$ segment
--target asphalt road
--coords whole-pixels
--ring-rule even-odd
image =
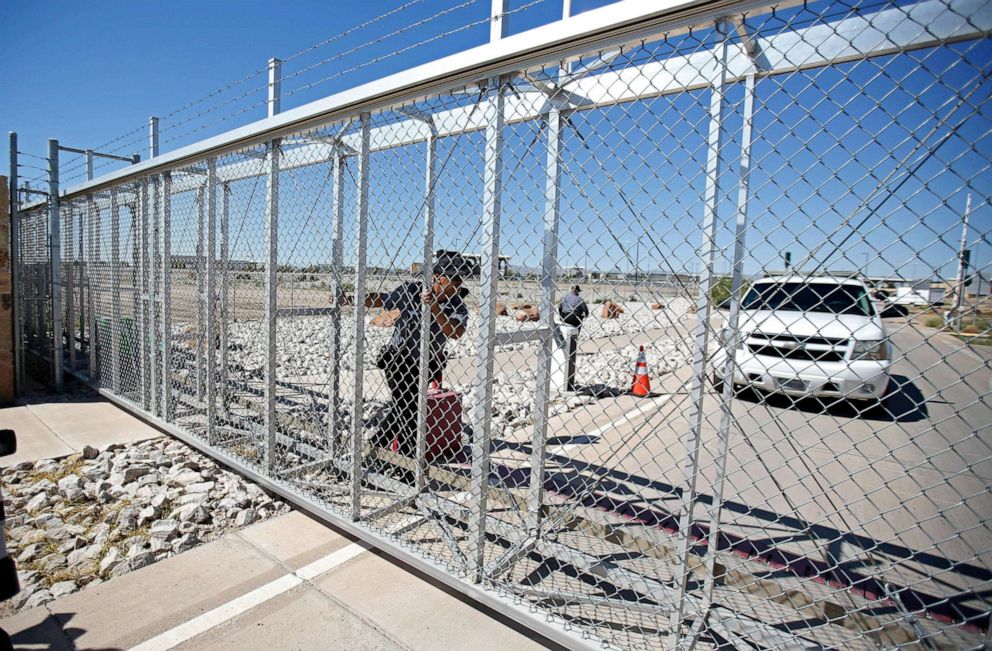
[[[890,393],[882,404],[868,408],[841,401],[800,400],[742,390],[724,413],[719,396],[709,388],[702,401],[699,462],[702,472],[696,486],[701,498],[696,514],[699,524],[709,524],[708,503],[722,489],[721,527],[736,550],[785,563],[800,563],[836,582],[869,586],[913,586],[923,595],[949,596],[960,590],[985,590],[992,579],[992,493],[992,350],[969,346],[949,335],[892,320],[888,325],[895,350]],[[695,418],[690,392],[691,369],[685,367],[663,378],[654,378],[655,397],[649,400],[622,396],[601,399],[581,409],[550,419],[549,483],[559,494],[670,530],[676,527]],[[521,428],[507,442],[525,453],[530,437],[530,428]],[[497,360],[507,366],[533,362],[526,354],[510,353]],[[720,432],[726,432],[725,480],[720,484]],[[583,349],[628,343],[624,340],[585,342]],[[524,463],[525,455],[505,454],[506,464]],[[965,599],[950,607],[984,608]],[[665,335],[648,331],[643,338]]]

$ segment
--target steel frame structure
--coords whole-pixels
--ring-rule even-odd
[[[699,289],[691,390],[691,438],[685,460],[676,544],[677,568],[673,586],[613,566],[597,569],[613,582],[653,601],[642,606],[667,618],[680,648],[692,648],[706,626],[727,639],[793,647],[813,644],[799,635],[737,614],[713,601],[727,438],[733,363],[724,368],[723,409],[718,430],[718,484],[708,510],[710,544],[704,555],[706,583],[700,596],[689,589],[697,510],[703,391],[708,375],[709,316],[716,250],[717,188],[721,175],[725,96],[729,85],[741,84],[745,99],[734,242],[730,322],[737,324],[748,218],[750,144],[756,82],[767,77],[980,37],[992,34],[992,10],[981,0],[929,0],[765,38],[730,38],[740,27],[731,17],[768,7],[768,2],[625,1],[508,38],[502,20],[493,20],[492,43],[284,112],[279,112],[280,61],[270,60],[268,118],[171,153],[158,152],[157,118],[149,122],[150,159],[61,192],[58,183],[58,141],[51,140],[49,201],[17,205],[17,176],[10,179],[16,212],[47,206],[49,213],[52,381],[60,388],[65,369],[98,386],[100,393],[320,518],[342,528],[463,593],[569,647],[602,648],[601,643],[561,618],[537,615],[512,596],[493,590],[486,580],[533,553],[594,570],[598,562],[548,535],[544,497],[550,368],[562,195],[561,146],[570,113],[702,88],[710,89],[702,258],[707,270]],[[366,294],[370,179],[369,158],[375,152],[421,142],[425,147],[422,222],[425,284],[434,247],[438,138],[481,131],[483,139],[483,246],[476,386],[480,389],[471,407],[471,470],[468,477],[433,476],[467,492],[469,507],[423,493],[433,474],[425,465],[428,314],[423,315],[414,492],[363,469],[362,414],[353,414],[349,437],[338,417],[342,323],[345,167],[350,159],[355,167],[354,295]],[[350,512],[347,518],[294,488],[293,470],[278,466],[279,446],[288,446],[277,407],[282,387],[277,374],[278,318],[292,316],[277,302],[281,177],[294,169],[327,164],[332,172],[333,276],[330,329],[331,396],[327,406],[328,453],[313,451],[306,467],[322,464],[349,478]],[[251,179],[265,179],[264,365],[260,415],[264,463],[253,465],[216,447],[228,424],[238,419],[229,406],[231,387],[214,381],[214,368],[227,378],[230,248],[230,184]],[[510,124],[540,119],[546,141],[539,328],[500,336],[495,329],[505,134]],[[523,532],[490,517],[490,500],[505,501],[491,486],[493,358],[497,344],[535,340],[539,348],[529,475],[523,500],[529,517]],[[197,330],[207,343],[196,346],[196,394],[180,394],[173,386],[172,230],[173,198],[183,192],[196,194]],[[722,38],[712,47],[615,71],[583,75],[561,84],[534,80],[530,86],[505,94],[505,77],[549,61],[571,65],[589,51],[606,52],[655,35],[684,32],[699,24],[716,25]],[[469,536],[462,574],[455,572],[379,533],[370,522],[411,505],[433,523],[452,549],[450,522],[458,522]],[[121,213],[125,205],[133,220],[135,328],[150,337],[138,337],[138,400],[131,400],[122,384]],[[94,223],[109,211],[112,318],[109,363],[99,362],[91,278],[95,258]],[[373,127],[373,113],[467,86],[480,89],[476,104]],[[63,324],[60,203],[82,201],[77,235],[74,211],[66,223],[69,242],[78,235],[80,261],[68,272],[69,328]],[[354,363],[351,404],[363,405],[365,305],[356,299],[352,328]],[[396,494],[396,501],[373,511],[364,510],[360,495],[367,483]],[[194,435],[175,423],[177,409],[203,410],[205,435]],[[309,128],[330,125],[341,129],[333,142],[293,137]],[[222,165],[221,157],[261,146],[265,153]],[[78,321],[80,349],[88,359],[84,373],[78,368],[74,329]],[[487,563],[486,550],[497,541],[505,550]],[[68,332],[69,365],[63,363],[63,330]],[[16,136],[11,139],[11,156],[16,170]],[[83,263],[83,230],[90,234]],[[494,0],[494,16],[506,9]]]

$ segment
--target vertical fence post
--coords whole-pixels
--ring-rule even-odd
[[[143,409],[149,409],[150,397],[149,391],[148,344],[147,336],[148,322],[148,210],[149,204],[147,179],[142,179],[134,185],[139,193],[137,223],[138,227],[133,235],[137,255],[134,261],[136,282],[134,288],[137,308],[133,321],[135,325],[134,340],[138,351],[139,401]]]
[[[966,203],[962,221],[962,228],[958,256],[958,264],[954,292],[953,317],[949,325],[956,330],[960,330],[962,325],[962,314],[966,289],[965,285],[968,270],[967,245],[971,207],[971,192],[966,196]]]
[[[280,139],[273,139],[268,146],[266,181],[266,204],[267,256],[265,282],[265,324],[266,348],[265,363],[264,420],[266,437],[265,446],[265,456],[267,468],[270,472],[274,471],[276,460],[276,381],[277,367],[276,363],[277,341],[277,288],[279,196]]]
[[[432,318],[429,306],[423,305],[421,309],[421,327],[417,433],[415,458],[416,462],[415,483],[419,492],[426,484],[426,443],[428,407],[427,399],[430,377],[429,361],[431,356],[431,326]],[[436,130],[433,121],[429,119],[428,124],[430,131],[426,143],[425,179],[423,265],[421,271],[423,291],[430,287],[432,276],[434,229],[436,159]]]
[[[81,355],[84,350],[84,346],[88,347],[86,343],[85,333],[86,313],[85,294],[84,290],[85,284],[84,251],[84,232],[86,228],[86,214],[85,210],[77,211],[79,222],[77,243],[77,253],[75,263],[77,284],[78,318],[77,325],[79,336],[79,350]]]
[[[230,263],[229,240],[229,212],[230,188],[228,183],[224,181],[221,185],[220,251],[221,269],[220,316],[220,367],[219,376],[220,394],[219,398],[225,412],[227,403],[229,315],[229,277]]]
[[[66,339],[68,350],[68,361],[69,369],[74,372],[76,370],[75,329],[76,318],[75,281],[76,262],[73,255],[73,241],[75,237],[75,216],[72,204],[70,204],[67,211],[66,228],[66,263],[65,273],[66,299],[68,303],[67,321],[65,325]]]
[[[341,406],[340,388],[341,354],[341,314],[343,297],[342,276],[343,259],[344,159],[339,150],[334,153],[332,165],[332,264],[331,295],[332,309],[330,321],[330,370],[327,423],[332,458],[337,458],[339,449],[341,435],[339,414]]]
[[[19,210],[19,192],[17,140],[17,132],[9,132],[9,139],[9,190],[10,210],[12,306],[14,349],[13,353],[14,365],[14,380],[15,396],[23,395],[23,360],[22,353],[23,340],[21,295],[23,280],[21,273],[21,242]]]
[[[149,138],[149,158],[153,158],[159,156],[159,118],[153,116],[149,118],[148,136]]]
[[[493,77],[490,81],[488,105],[486,109],[485,154],[483,174],[483,238],[480,289],[480,319],[475,402],[472,406],[472,459],[471,482],[472,518],[469,524],[469,569],[475,582],[481,582],[484,565],[484,554],[490,462],[490,445],[492,406],[492,385],[499,250],[499,238],[501,207],[504,107],[501,78]]]
[[[490,42],[494,42],[506,37],[507,33],[507,13],[509,6],[509,0],[492,0],[491,4],[490,21]]]
[[[216,363],[216,339],[218,334],[216,330],[215,273],[216,229],[216,189],[217,185],[216,158],[210,157],[207,162],[206,203],[206,270],[206,337],[206,421],[208,443],[213,444],[216,428],[216,386],[217,382]]]
[[[709,508],[709,530],[705,561],[705,574],[703,592],[704,603],[711,603],[716,580],[716,556],[720,548],[720,524],[729,445],[730,428],[733,421],[732,402],[734,395],[733,377],[736,372],[736,348],[740,339],[739,320],[748,211],[750,164],[755,76],[752,72],[745,80],[739,171],[740,175],[738,190],[737,210],[731,285],[730,306],[726,327],[729,337],[722,343],[727,353],[726,367],[722,370],[721,415],[717,437],[717,446],[715,462],[716,475],[713,483],[712,498]],[[714,369],[717,374],[721,369]]]
[[[364,425],[362,417],[365,314],[367,226],[368,212],[369,159],[370,137],[370,117],[368,113],[363,113],[360,118],[361,123],[360,148],[358,155],[358,186],[356,194],[356,241],[354,307],[354,370],[352,418],[351,501],[351,519],[357,521],[361,515],[362,447],[364,435]]]
[[[537,534],[540,528],[543,497],[545,450],[548,419],[548,410],[554,323],[558,236],[560,216],[562,115],[560,107],[553,106],[547,116],[547,151],[545,173],[545,185],[543,251],[541,278],[540,317],[542,326],[549,331],[539,344],[533,429],[531,462],[527,509],[528,527],[533,535]]]
[[[119,397],[121,386],[120,331],[121,308],[120,285],[120,221],[119,188],[115,186],[110,189],[111,211],[110,215],[111,241],[111,299],[112,303],[110,336],[111,340],[110,370],[111,376],[111,387],[114,394]]]
[[[97,273],[99,258],[99,253],[97,249],[99,225],[99,212],[92,194],[86,196],[86,207],[88,230],[87,242],[88,252],[86,268],[87,301],[89,344],[88,348],[90,381],[98,380],[100,376],[100,365],[103,353],[100,340],[97,331],[95,291],[97,283],[93,278]]]
[[[149,408],[153,414],[160,415],[159,384],[160,373],[159,336],[158,322],[159,316],[159,288],[157,280],[160,268],[159,253],[160,248],[159,207],[159,183],[157,177],[153,176],[147,180],[148,195],[147,199],[148,211],[147,221],[149,258],[147,262],[147,278],[146,289],[148,296],[148,320],[145,331],[149,342],[149,350],[148,359],[149,363],[148,376]]]
[[[60,206],[59,197],[59,150],[58,139],[49,139],[49,233],[50,275],[52,352],[51,356],[53,385],[57,391],[61,391],[64,385],[63,354],[63,325],[62,302]]]
[[[268,62],[268,96],[267,101],[268,113],[268,117],[272,117],[281,111],[281,69],[282,61],[276,58],[270,58]]]
[[[196,261],[195,265],[197,282],[196,295],[196,334],[195,393],[197,402],[202,405],[204,398],[205,380],[204,357],[205,310],[206,294],[204,271],[205,240],[206,236],[205,228],[206,214],[206,189],[205,184],[196,190],[196,211],[197,216],[196,231]]]
[[[690,433],[687,443],[687,453],[683,465],[683,480],[679,526],[676,542],[678,560],[675,572],[675,581],[678,594],[676,606],[671,615],[671,633],[673,642],[680,645],[682,638],[682,629],[687,613],[687,597],[688,579],[692,571],[689,557],[691,553],[694,512],[698,498],[697,483],[700,474],[699,461],[704,413],[703,406],[706,378],[706,364],[710,330],[711,289],[714,278],[714,264],[716,251],[718,195],[723,129],[724,90],[727,64],[727,22],[720,18],[715,25],[722,42],[715,48],[714,77],[710,92],[710,112],[702,229],[703,237],[700,253],[704,266],[698,293],[692,382],[690,392]],[[692,612],[692,616],[700,622],[704,613]]]
[[[160,178],[161,260],[160,288],[161,302],[160,336],[162,352],[161,375],[161,417],[167,422],[171,422],[172,417],[171,382],[172,349],[171,344],[172,315],[171,306],[171,203],[172,183],[171,172],[164,172]]]

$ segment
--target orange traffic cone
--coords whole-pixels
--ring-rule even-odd
[[[632,395],[639,397],[647,397],[651,392],[649,374],[648,376],[646,357],[643,345],[642,344],[635,366],[634,375],[632,385],[630,391]]]

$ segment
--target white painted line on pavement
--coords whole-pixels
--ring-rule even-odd
[[[362,541],[347,545],[305,566],[290,574],[285,575],[162,633],[132,648],[132,651],[166,651],[239,616],[261,604],[286,592],[366,552],[371,547]],[[409,518],[399,523],[395,530],[400,532],[408,523]],[[411,518],[421,519],[419,515]]]
[[[656,398],[652,399],[646,403],[640,401],[635,408],[623,414],[623,416],[609,423],[590,432],[584,432],[580,435],[592,440],[605,432],[625,424],[629,425],[651,414],[655,409],[671,399],[673,394],[667,394]],[[591,443],[575,443],[555,446],[556,450],[564,452],[585,447]]]

